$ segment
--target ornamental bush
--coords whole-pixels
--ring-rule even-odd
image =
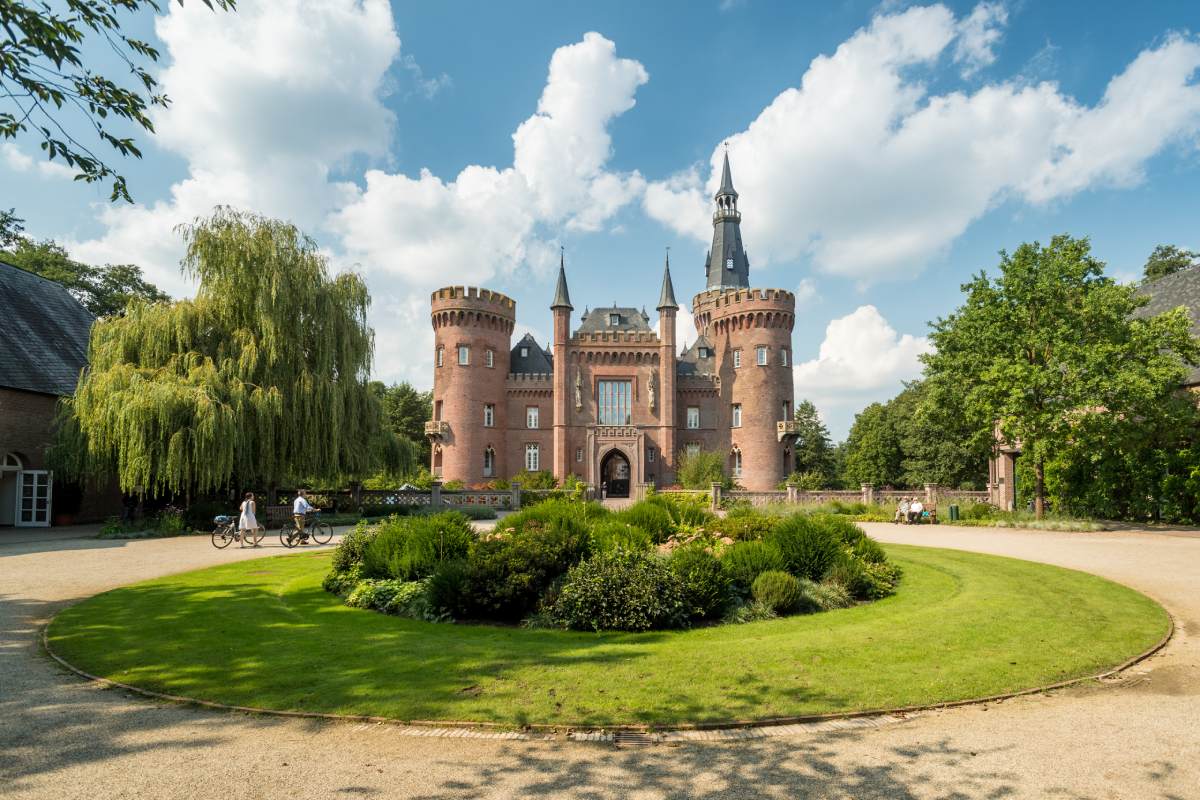
[[[443,561],[426,581],[426,599],[431,612],[452,619],[467,618],[470,610],[470,571],[466,559]]]
[[[443,513],[390,519],[378,526],[378,533],[365,549],[363,556],[363,574],[371,578],[389,577],[401,580],[416,580],[430,575],[441,562],[465,557],[475,534],[466,517],[456,512]]]
[[[608,551],[618,547],[632,551],[649,550],[653,544],[650,535],[643,529],[615,519],[601,519],[592,523],[591,532],[592,550],[597,552],[602,551]]]
[[[641,528],[648,533],[655,544],[660,544],[666,541],[675,531],[675,524],[666,508],[657,502],[649,501],[640,501],[610,516],[617,520]]]
[[[802,586],[806,602],[812,606],[813,610],[825,611],[851,607],[855,602],[844,586],[831,581],[817,583],[810,581],[802,581]]]
[[[723,518],[716,518],[707,526],[707,530],[719,536],[725,536],[737,541],[759,540],[770,534],[781,521],[781,517],[750,513],[741,514],[730,514]]]
[[[711,499],[706,495],[689,495],[677,494],[671,495],[653,494],[645,501],[662,507],[667,511],[676,527],[685,526],[694,527],[707,527],[718,518],[707,509]]]
[[[755,601],[769,608],[777,614],[786,614],[797,610],[805,598],[802,584],[795,576],[783,571],[771,570],[762,573],[755,579],[752,585],[751,595]]]
[[[332,570],[336,573],[348,573],[352,568],[361,566],[366,548],[377,536],[379,528],[360,522],[354,529],[347,533],[335,548],[332,557]]]
[[[779,550],[772,544],[761,541],[742,541],[725,548],[720,557],[720,563],[734,589],[742,594],[748,594],[755,579],[763,572],[785,569],[785,562]]]
[[[700,543],[694,543],[675,549],[669,558],[669,565],[679,580],[687,613],[692,620],[703,620],[713,618],[727,605],[730,598],[730,581],[719,560]]]
[[[901,574],[899,567],[890,563],[876,563],[862,560],[847,550],[829,570],[828,581],[843,586],[850,596],[862,600],[879,599],[893,594]]]
[[[595,554],[569,571],[550,612],[552,617],[559,623],[576,630],[611,630],[642,631],[683,626],[687,620],[687,610],[679,579],[662,558],[652,554],[619,549]]]
[[[783,520],[767,537],[767,541],[775,545],[783,557],[787,571],[795,576],[817,581],[821,580],[840,555],[842,547],[838,537],[821,523],[803,515],[796,515]]]

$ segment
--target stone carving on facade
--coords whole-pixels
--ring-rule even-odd
[[[576,411],[582,410],[582,380],[580,367],[576,366],[574,384],[574,402]]]
[[[648,401],[650,410],[655,412],[657,405],[657,386],[658,382],[657,375],[657,370],[651,372],[648,382]]]

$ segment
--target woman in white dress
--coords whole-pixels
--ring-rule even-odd
[[[240,507],[239,528],[242,546],[248,539],[254,546],[258,546],[258,530],[259,526],[256,519],[256,505],[253,492],[246,492],[245,498]]]

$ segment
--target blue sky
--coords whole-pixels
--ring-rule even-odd
[[[728,139],[754,285],[797,290],[796,397],[812,397],[839,439],[864,404],[889,397],[918,372],[928,321],[954,309],[962,281],[997,262],[996,250],[1062,232],[1089,236],[1114,275],[1131,279],[1158,242],[1200,248],[1195,222],[1200,134],[1200,7],[1195,3],[795,3],[737,2],[497,4],[313,0],[242,1],[235,15],[212,14],[196,3],[131,22],[162,45],[161,79],[174,102],[144,145],[144,160],[124,163],[138,206],[112,206],[103,193],[42,164],[33,142],[0,145],[0,207],[15,206],[33,235],[57,238],[88,261],[137,263],[174,294],[189,293],[177,270],[179,244],[172,227],[224,203],[294,220],[323,244],[336,267],[363,271],[374,295],[378,377],[430,385],[432,336],[425,314],[430,289],[448,283],[482,283],[516,297],[521,326],[546,341],[553,268],[564,245],[574,305],[654,305],[666,246],[681,300],[702,288],[713,164]]]

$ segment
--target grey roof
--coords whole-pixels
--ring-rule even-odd
[[[650,332],[649,319],[645,312],[631,307],[619,307],[615,305],[608,307],[598,308],[582,315],[578,333],[627,332]],[[610,317],[613,313],[619,316],[618,324],[614,325],[610,324]]]
[[[1150,297],[1149,303],[1134,314],[1139,317],[1153,316],[1182,306],[1188,309],[1192,322],[1191,331],[1193,335],[1200,336],[1200,264],[1179,271],[1142,285],[1138,291]],[[1191,370],[1186,380],[1187,385],[1200,384],[1200,365]]]
[[[73,394],[81,370],[86,363],[89,334],[94,318],[62,285],[0,261],[0,331],[0,386],[33,392],[63,396]]]
[[[715,368],[715,355],[713,347],[707,337],[701,334],[694,343],[681,354],[677,361],[677,374],[682,375],[714,374]],[[707,351],[707,356],[703,358],[699,356],[702,347]]]
[[[715,197],[719,197],[723,195],[730,195],[736,198],[738,194],[733,186],[729,161],[728,157],[728,153],[726,150],[724,158],[721,184]]]
[[[675,298],[672,281],[669,268],[669,256],[668,254],[664,268],[663,281],[659,301],[656,308],[659,310],[666,308],[673,308],[678,309],[678,304]]]
[[[513,374],[548,374],[553,372],[552,355],[540,346],[531,334],[526,333],[513,349],[510,354],[510,365],[509,372]],[[521,356],[522,347],[527,349],[527,355]]]
[[[727,152],[723,165],[722,185],[715,196],[718,201],[726,195],[734,198],[732,203],[719,204],[713,219],[714,231],[711,249],[706,257],[705,266],[707,289],[749,288],[749,261],[743,245],[740,230],[741,215],[736,208],[737,193],[733,188]]]
[[[574,308],[570,302],[565,273],[565,264],[563,258],[560,253],[560,268],[554,298],[550,307],[551,309],[563,307],[570,309]]]

